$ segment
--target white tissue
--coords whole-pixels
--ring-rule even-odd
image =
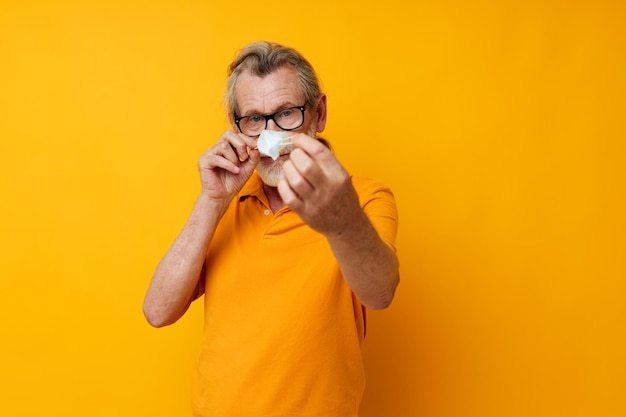
[[[288,137],[289,139],[289,134],[286,132],[277,131],[263,130],[260,135],[257,144],[257,146],[261,154],[265,156],[269,156],[275,161],[280,155],[281,148],[289,144]]]

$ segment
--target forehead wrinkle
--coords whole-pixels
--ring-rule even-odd
[[[248,72],[242,73],[235,88],[235,93],[237,97],[238,109],[242,114],[247,114],[260,113],[265,114],[272,113],[286,107],[301,105],[304,100],[299,78],[295,69],[286,68],[282,68],[270,74],[261,77]]]

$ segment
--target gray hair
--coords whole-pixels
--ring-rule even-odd
[[[235,88],[238,77],[247,70],[251,71],[256,76],[263,77],[286,65],[292,65],[298,73],[307,104],[314,107],[321,94],[320,82],[312,66],[300,53],[293,49],[273,42],[254,42],[241,49],[233,62],[229,65],[225,103],[229,117],[234,117],[237,111],[237,102],[235,94]]]

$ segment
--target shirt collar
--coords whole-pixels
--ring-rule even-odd
[[[262,200],[266,200],[265,194],[263,190],[263,183],[256,171],[254,171],[252,175],[248,181],[239,193],[239,201],[244,201],[247,197],[254,196]]]
[[[270,208],[270,204],[266,194],[264,190],[264,184],[259,176],[255,170],[252,175],[248,181],[244,186],[238,195],[238,202],[242,202],[248,199],[248,197],[254,197],[264,205],[268,209]],[[289,208],[286,206],[281,209],[282,212],[284,210],[289,211]]]

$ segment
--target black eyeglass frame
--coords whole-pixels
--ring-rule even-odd
[[[234,120],[241,133],[245,134],[247,136],[252,137],[256,137],[260,135],[260,133],[255,135],[249,135],[243,132],[240,125],[240,121],[247,118],[258,116],[265,118],[265,126],[264,128],[265,130],[270,119],[281,129],[285,131],[291,131],[299,128],[304,124],[306,105],[309,103],[306,103],[301,106],[296,106],[284,108],[270,114],[253,114],[245,116],[239,117],[235,116]],[[287,110],[293,110],[295,109],[300,110],[302,115],[302,122],[298,126],[291,128],[284,128],[275,120],[275,116],[280,113]]]

